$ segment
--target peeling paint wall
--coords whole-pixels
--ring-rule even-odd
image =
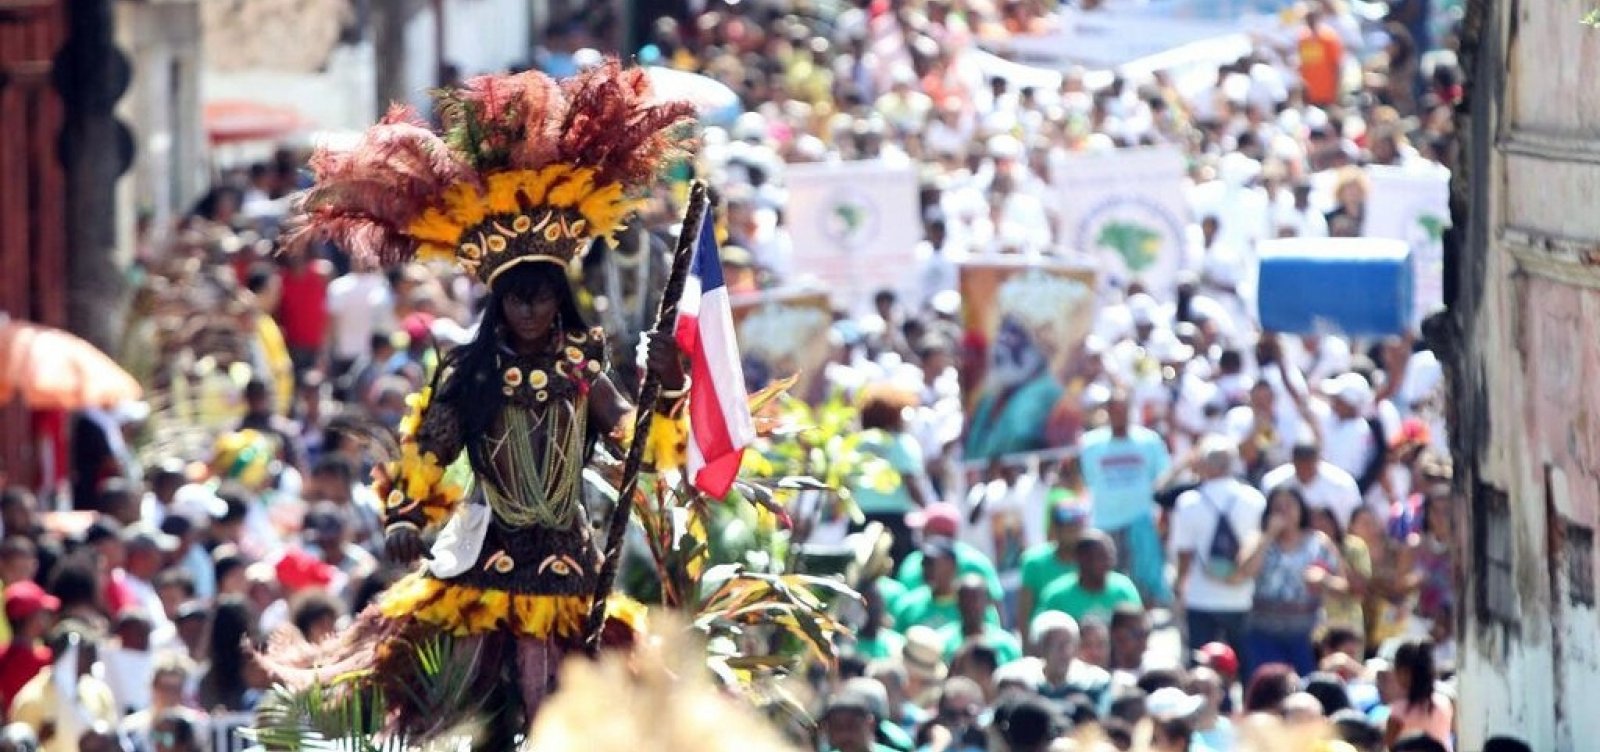
[[[1451,201],[1459,229],[1447,238],[1447,296],[1452,313],[1433,333],[1448,356],[1455,398],[1452,437],[1459,489],[1469,501],[1459,620],[1461,651],[1460,750],[1476,752],[1490,735],[1505,733],[1520,736],[1538,750],[1591,750],[1600,730],[1600,620],[1595,609],[1595,532],[1600,523],[1600,213],[1592,210],[1600,191],[1600,88],[1588,77],[1592,61],[1600,58],[1600,32],[1576,23],[1588,7],[1577,0],[1476,0],[1469,2],[1463,58],[1470,82],[1469,100],[1459,119],[1466,149]],[[1512,587],[1490,592],[1488,568],[1502,557],[1510,562]]]

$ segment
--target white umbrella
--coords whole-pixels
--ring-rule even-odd
[[[651,66],[646,69],[657,98],[661,100],[679,100],[691,102],[696,108],[703,122],[709,125],[730,125],[744,110],[742,103],[733,89],[718,80],[702,75],[659,66]]]

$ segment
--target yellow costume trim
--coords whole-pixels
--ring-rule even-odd
[[[657,411],[651,423],[651,428],[646,440],[643,461],[659,471],[677,470],[687,465],[688,418],[680,411],[676,416]],[[610,437],[624,448],[632,444],[635,431],[635,416],[631,412],[621,419]]]
[[[391,619],[414,618],[456,636],[472,635],[507,630],[519,636],[563,639],[581,636],[592,600],[587,596],[525,595],[455,585],[415,572],[401,580],[379,597],[380,613]],[[607,618],[625,624],[637,634],[646,630],[647,609],[641,604],[617,592],[607,598]]]
[[[644,459],[659,471],[681,470],[687,463],[688,420],[682,416],[668,416],[658,412],[652,421],[647,441]]]
[[[466,489],[445,479],[446,470],[434,453],[421,451],[417,438],[423,415],[431,400],[431,386],[407,397],[408,412],[399,425],[401,454],[399,460],[384,465],[385,475],[372,488],[383,501],[386,518],[404,517],[420,508],[423,525],[430,526],[441,524],[465,496]]]

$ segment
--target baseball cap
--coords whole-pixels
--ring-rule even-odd
[[[32,616],[42,610],[52,612],[59,610],[61,604],[58,598],[45,592],[39,585],[31,581],[21,581],[7,586],[4,591],[6,617],[13,625]]]
[[[914,529],[921,529],[927,536],[954,536],[959,532],[961,524],[961,514],[954,504],[946,502],[939,502],[909,513],[905,516],[907,525]]]
[[[1217,642],[1212,642],[1204,645],[1195,651],[1194,657],[1197,664],[1207,666],[1226,677],[1231,678],[1237,676],[1239,667],[1239,660],[1235,651],[1225,643]]]
[[[1159,720],[1166,720],[1186,718],[1198,713],[1205,700],[1197,695],[1190,695],[1174,687],[1164,687],[1150,694],[1146,700],[1146,709],[1149,716]]]
[[[199,483],[191,483],[180,487],[174,496],[172,507],[174,513],[188,518],[198,526],[203,526],[212,520],[226,517],[228,510],[227,502],[217,495],[217,491],[208,485]]]
[[[1339,400],[1355,410],[1362,411],[1367,409],[1374,396],[1372,389],[1366,378],[1355,372],[1350,372],[1322,382],[1321,389],[1326,396]]]
[[[861,692],[853,689],[845,689],[834,693],[828,699],[825,705],[823,713],[824,718],[836,712],[851,711],[869,715],[873,713],[871,699]]]
[[[173,553],[180,547],[180,541],[176,536],[170,535],[151,525],[142,523],[122,529],[121,539],[130,552],[135,551],[158,551],[164,553]]]
[[[277,578],[287,593],[296,593],[308,589],[329,589],[335,580],[335,569],[304,550],[297,549],[284,554],[273,568]]]
[[[193,620],[204,620],[210,617],[210,609],[203,601],[192,600],[182,603],[177,610],[175,622],[181,623]]]

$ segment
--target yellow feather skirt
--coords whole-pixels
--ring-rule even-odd
[[[413,619],[456,636],[508,632],[517,636],[562,641],[580,639],[592,600],[585,596],[520,594],[460,586],[417,572],[403,578],[379,597],[378,606],[383,616],[394,620]],[[625,626],[635,634],[645,633],[647,611],[643,605],[619,593],[613,593],[607,600],[607,621]]]

